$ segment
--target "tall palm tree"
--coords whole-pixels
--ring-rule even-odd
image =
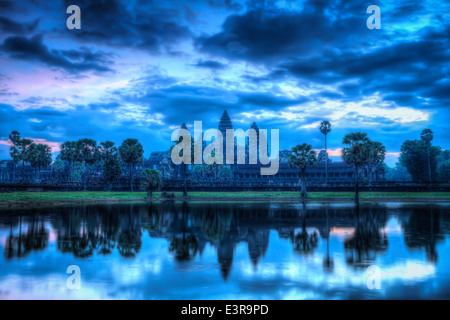
[[[138,139],[129,138],[124,140],[119,148],[120,156],[123,162],[127,163],[129,166],[129,170],[130,188],[132,192],[133,190],[132,172],[134,169],[136,164],[143,162],[143,157],[144,151],[143,147],[141,143],[139,143]]]
[[[359,168],[367,164],[370,158],[370,140],[367,135],[367,133],[359,132],[353,132],[345,135],[342,142],[344,145],[348,145],[348,147],[344,147],[342,151],[342,158],[344,162],[353,166],[355,170],[355,203],[359,203]]]
[[[380,142],[376,141],[371,141],[369,142],[370,146],[370,153],[368,162],[369,176],[370,177],[372,177],[374,172],[375,176],[375,180],[378,180],[378,173],[382,167],[384,162],[386,153],[386,149],[384,145]]]
[[[78,139],[77,143],[78,157],[78,161],[82,164],[83,188],[85,192],[87,189],[87,180],[89,175],[90,175],[94,165],[100,160],[100,155],[99,148],[96,141],[88,138]]]
[[[40,177],[41,168],[46,168],[51,164],[52,160],[51,149],[48,145],[42,144],[35,144],[33,143],[30,147],[28,159],[31,165],[31,166],[35,168],[35,172],[38,171],[37,180],[38,178],[39,181]]]
[[[292,148],[291,153],[289,160],[290,164],[300,168],[301,170],[302,181],[301,192],[303,202],[307,196],[307,190],[305,173],[308,166],[315,166],[317,162],[316,152],[313,150],[311,145],[304,143],[296,146]]]
[[[101,142],[99,147],[99,151],[101,155],[102,160],[109,160],[110,158],[115,156],[117,152],[117,147],[116,147],[114,142],[108,140],[104,142]]]
[[[108,185],[108,190],[111,191],[113,183],[122,175],[122,169],[119,158],[119,154],[114,142],[108,140],[104,142],[101,142],[99,148],[100,160],[102,168],[102,175]]]
[[[22,180],[24,176],[24,170],[25,162],[28,162],[28,159],[31,145],[33,144],[33,140],[25,138],[23,138],[18,141],[18,148],[20,156],[20,160],[22,160]]]
[[[74,162],[78,161],[79,157],[79,152],[78,145],[77,141],[67,141],[63,143],[62,142],[60,149],[60,156],[61,160],[64,160],[69,162],[70,177],[70,181],[73,181],[73,170]]]
[[[327,171],[328,163],[327,142],[327,135],[331,130],[331,125],[329,121],[321,121],[320,125],[320,129],[321,133],[325,136],[325,148],[326,158],[325,163],[326,179],[326,183],[327,185],[328,175],[328,169]]]
[[[427,148],[428,167],[429,175],[429,179],[431,183],[432,180],[431,172],[430,155],[430,150],[431,142],[433,139],[434,138],[433,133],[430,129],[424,129],[421,134],[421,140],[426,144]]]
[[[13,161],[13,183],[15,180],[16,165],[20,158],[20,153],[18,147],[20,139],[20,134],[19,132],[14,130],[9,135],[9,140],[11,141],[12,145],[10,148],[10,155]]]

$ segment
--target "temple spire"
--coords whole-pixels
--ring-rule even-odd
[[[226,110],[225,110],[219,122],[219,126],[218,128],[224,135],[227,129],[233,129],[232,122]]]

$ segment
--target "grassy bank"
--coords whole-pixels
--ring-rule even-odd
[[[0,206],[10,206],[40,204],[83,203],[92,202],[123,202],[134,201],[139,202],[146,201],[146,193],[142,192],[91,192],[18,192],[4,193],[0,194]],[[299,201],[300,196],[299,192],[190,192],[188,198],[190,201]],[[361,192],[360,197],[361,201],[413,201],[450,202],[450,192]],[[343,202],[352,201],[354,194],[353,192],[309,192],[308,199],[314,201],[332,201]],[[161,192],[154,192],[154,201],[161,201]],[[175,192],[175,200],[183,200],[182,192]]]

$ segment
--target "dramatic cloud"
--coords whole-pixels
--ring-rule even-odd
[[[114,0],[106,1],[95,1],[86,0],[82,1],[64,1],[66,7],[73,4],[77,4],[83,12],[82,23],[82,29],[70,34],[74,36],[82,42],[88,41],[94,43],[100,43],[107,44],[111,46],[128,47],[135,47],[154,52],[171,51],[171,46],[180,40],[188,38],[191,34],[188,26],[179,24],[182,16],[182,10],[175,8],[166,9],[163,5],[158,6],[152,0],[148,3],[140,2],[136,5],[131,7],[124,2]]]
[[[210,36],[206,35],[196,38],[196,46],[202,51],[235,59],[243,59],[258,62],[277,62],[280,58],[295,57],[307,57],[313,55],[324,49],[341,48],[348,46],[350,42],[362,36],[367,34],[364,15],[343,15],[342,17],[333,19],[333,15],[339,15],[343,10],[332,6],[328,7],[330,12],[326,13],[323,7],[314,2],[302,11],[298,12],[276,9],[261,9],[249,11],[243,15],[232,15],[223,23],[222,31]],[[358,9],[364,9],[363,5]]]
[[[419,138],[421,130],[428,127],[436,133],[433,143],[447,149],[450,136],[448,128],[450,95],[450,4],[446,1],[381,1],[381,29],[369,30],[366,26],[368,4],[357,1],[278,0],[164,1],[62,1],[49,3],[43,0],[14,2],[0,1],[0,94],[3,103],[0,108],[0,140],[5,141],[11,129],[19,130],[23,135],[57,143],[89,136],[99,141],[112,140],[118,143],[131,136],[143,141],[147,157],[151,151],[168,150],[171,131],[185,122],[190,128],[194,121],[202,120],[204,129],[216,127],[224,109],[228,110],[235,128],[248,129],[254,120],[260,128],[275,128],[280,130],[281,148],[286,149],[299,142],[309,142],[317,151],[323,147],[323,137],[317,128],[321,120],[331,120],[332,129],[327,142],[335,157],[339,156],[343,136],[350,131],[366,131],[372,139],[384,142],[393,165],[403,140]],[[80,5],[82,30],[67,30],[65,9],[72,4]],[[8,156],[4,143],[1,147],[3,159]]]
[[[194,65],[194,66],[203,68],[216,69],[222,69],[226,67],[225,65],[217,61],[209,60],[198,60]]]
[[[42,43],[43,37],[40,35],[36,35],[29,39],[21,36],[14,36],[6,38],[0,48],[4,52],[8,53],[12,57],[18,59],[38,61],[52,67],[62,68],[63,69],[70,72],[75,72],[88,71],[90,70],[102,72],[111,71],[111,69],[107,66],[109,55],[103,52],[98,52],[94,53],[85,48],[79,51],[75,50],[60,50],[50,49]]]
[[[9,33],[14,34],[28,34],[34,31],[36,28],[38,24],[39,20],[37,19],[33,22],[29,24],[23,23],[19,23],[5,17],[0,17],[0,30],[5,34]]]

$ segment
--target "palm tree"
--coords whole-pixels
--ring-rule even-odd
[[[384,145],[380,142],[376,141],[369,141],[370,148],[369,152],[370,151],[368,163],[369,171],[369,177],[372,176],[371,172],[375,171],[375,180],[378,180],[378,173],[381,167],[382,170],[383,168],[383,164],[385,159],[386,149]]]
[[[110,141],[100,142],[99,153],[100,151],[100,157],[102,164],[102,175],[108,185],[108,190],[111,191],[112,189],[112,185],[122,174],[122,169],[120,163],[118,152],[114,142]]]
[[[434,138],[433,133],[430,129],[424,129],[421,134],[421,140],[426,144],[427,148],[428,167],[430,183],[432,180],[431,172],[430,155],[430,150],[431,142],[433,139]]]
[[[83,177],[83,181],[84,191],[88,190],[87,189],[87,178],[91,171],[94,164],[96,164],[100,157],[99,149],[95,140],[87,138],[82,139],[77,140],[78,160],[82,165],[83,171]]]
[[[290,237],[291,242],[293,246],[293,251],[306,255],[310,254],[314,252],[318,245],[319,235],[315,229],[312,233],[308,232],[306,223],[307,209],[305,202],[303,202],[302,205],[301,217],[302,221],[302,230],[300,233],[296,233],[295,230],[291,232]]]
[[[321,121],[320,125],[320,129],[321,133],[325,136],[325,148],[326,158],[325,163],[326,179],[326,183],[327,185],[328,173],[327,169],[328,165],[328,161],[327,144],[327,135],[331,130],[331,125],[329,121]]]
[[[16,165],[20,158],[20,153],[18,147],[20,139],[20,133],[17,131],[12,131],[10,135],[9,136],[9,140],[11,141],[12,145],[10,148],[10,155],[13,161],[13,183],[15,180]]]
[[[290,164],[300,168],[301,170],[302,181],[301,192],[301,196],[303,201],[307,198],[307,190],[305,173],[308,166],[315,166],[317,162],[316,152],[313,150],[311,145],[304,143],[296,146],[292,148],[291,153],[289,160]]]
[[[108,160],[110,157],[115,156],[116,152],[117,154],[117,149],[114,142],[108,140],[104,142],[102,142],[100,143],[99,150],[102,157],[102,160]]]
[[[367,135],[367,133],[359,132],[355,132],[345,135],[342,144],[350,146],[348,147],[344,147],[342,151],[342,158],[345,163],[349,164],[354,166],[355,172],[355,203],[359,203],[359,168],[367,164],[370,158],[370,140]]]
[[[52,160],[51,149],[48,145],[42,144],[34,144],[34,143],[30,146],[29,150],[29,154],[28,159],[31,165],[31,166],[35,168],[35,171],[38,170],[38,174],[37,178],[40,179],[40,174],[41,168],[46,168],[51,164]]]
[[[54,162],[53,161],[52,167],[52,171],[56,173],[56,180],[59,181],[61,177],[61,172],[62,174],[65,170],[65,165],[63,161],[62,161],[58,156]]]
[[[29,152],[30,148],[33,143],[33,140],[25,138],[23,138],[18,141],[18,148],[20,156],[20,160],[22,160],[22,180],[24,176],[24,170],[25,162],[28,162]]]
[[[78,145],[77,141],[67,141],[60,145],[62,146],[60,147],[60,156],[61,160],[64,160],[69,162],[70,175],[70,179],[72,182],[73,178],[73,166],[75,161],[78,161],[79,155]]]
[[[133,192],[133,186],[132,173],[136,165],[143,162],[143,157],[144,151],[143,147],[141,143],[139,143],[138,139],[129,138],[124,140],[119,148],[120,156],[123,162],[127,163],[129,166],[129,170],[130,188]]]

